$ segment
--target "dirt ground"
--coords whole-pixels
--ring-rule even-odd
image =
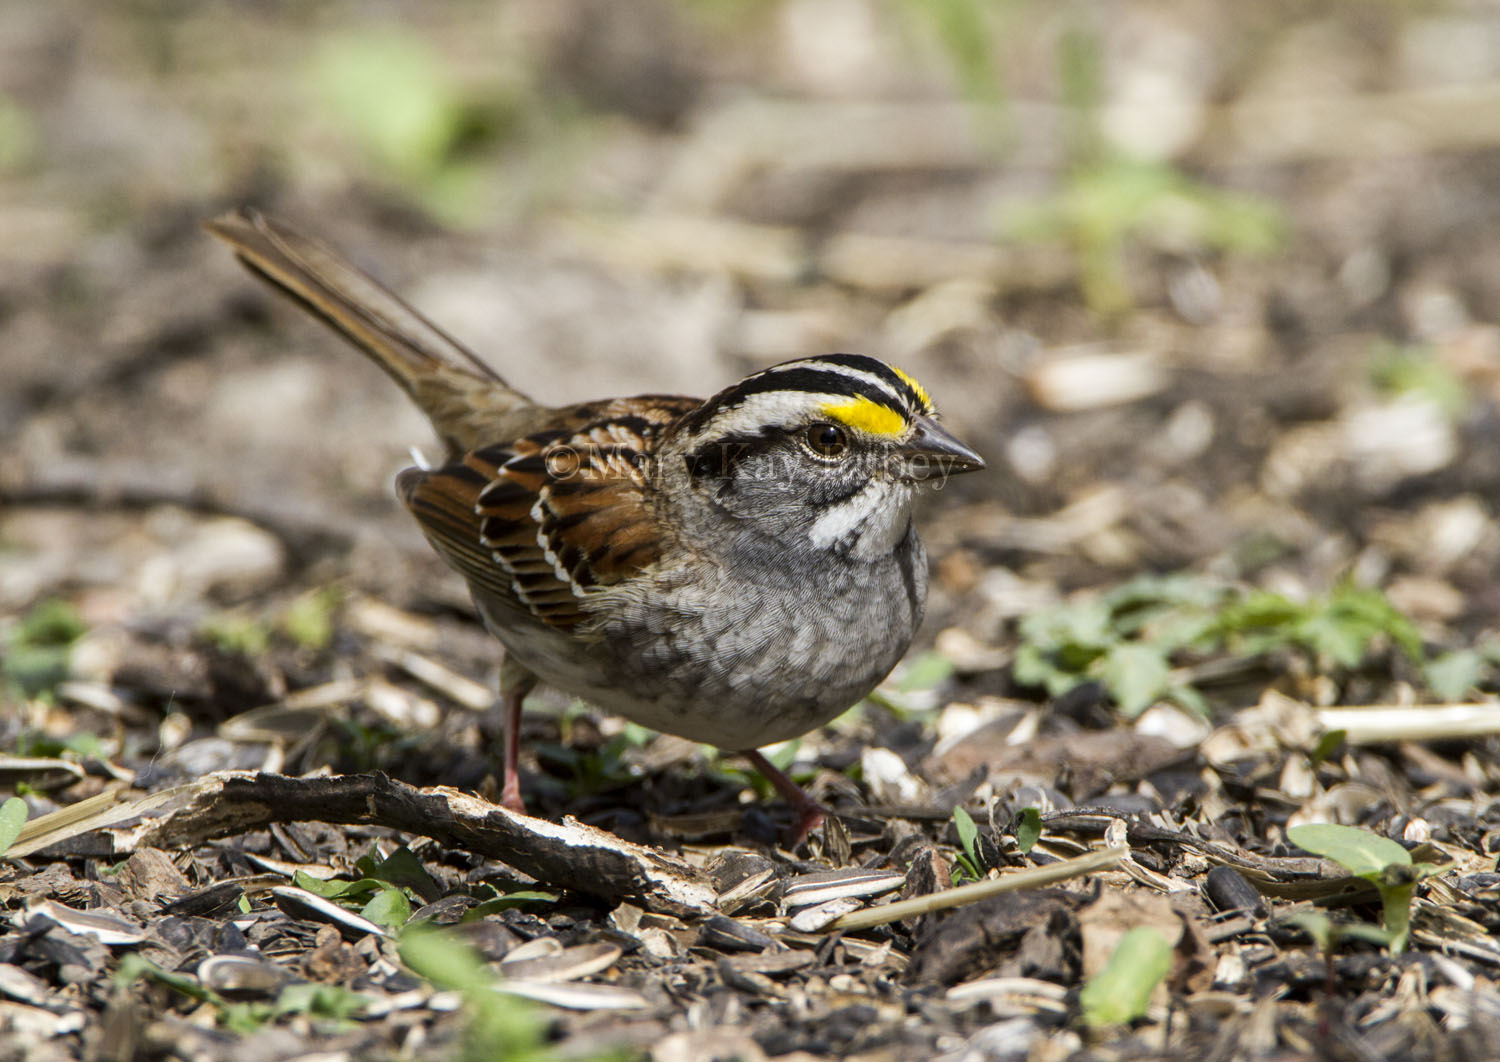
[[[1500,530],[1500,10],[1484,4],[1277,5],[685,0],[200,4],[0,1],[0,798],[21,796],[29,826],[0,858],[0,1058],[69,1058],[1234,1059],[1498,1059]],[[524,724],[523,789],[547,829],[496,810],[498,650],[391,490],[395,473],[438,448],[422,416],[354,351],[250,277],[200,224],[236,205],[258,206],[337,246],[541,401],[648,392],[707,394],[773,361],[843,349],[891,359],[925,383],[951,427],[990,462],[927,498],[920,518],[934,573],[926,624],[904,663],[869,701],[774,755],[838,815],[797,852],[777,846],[788,813],[740,760],[538,692]],[[1360,877],[1287,835],[1316,822],[1358,827],[1387,843]],[[1059,881],[981,898],[958,890],[1051,866]],[[947,894],[964,901],[851,927],[837,918]],[[1166,950],[1133,959],[1121,937],[1143,927]]]

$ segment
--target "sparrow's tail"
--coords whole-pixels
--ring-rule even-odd
[[[388,373],[422,410],[453,453],[465,452],[512,435],[504,425],[532,403],[465,347],[357,267],[321,243],[253,210],[243,209],[205,223],[207,231],[229,244],[246,266],[346,337]]]

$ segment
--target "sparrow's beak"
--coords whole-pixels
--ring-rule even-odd
[[[934,420],[928,417],[918,417],[916,430],[899,451],[905,461],[908,478],[919,480],[943,479],[951,475],[985,469],[985,462],[976,452],[959,440]]]

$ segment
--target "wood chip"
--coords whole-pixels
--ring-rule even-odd
[[[650,1003],[644,996],[630,989],[607,985],[503,980],[496,983],[495,988],[501,992],[566,1009],[581,1011],[635,1010],[649,1007]]]
[[[378,924],[309,891],[292,886],[277,886],[270,891],[277,905],[293,917],[308,918],[336,926],[351,940],[365,934],[381,937],[389,936],[385,927]]]
[[[785,886],[782,899],[786,909],[793,910],[842,898],[867,898],[898,890],[906,884],[905,874],[888,871],[872,871],[852,869],[806,874],[795,878]]]
[[[101,910],[78,910],[52,900],[43,900],[15,916],[17,924],[33,930],[43,928],[49,924],[56,924],[74,933],[93,938],[108,946],[127,946],[142,943],[146,938],[146,934],[139,925],[113,913]]]
[[[607,969],[617,961],[622,953],[620,947],[602,942],[559,949],[552,954],[531,956],[518,954],[520,948],[511,951],[500,963],[500,970],[509,979],[533,982],[560,982],[577,980]]]

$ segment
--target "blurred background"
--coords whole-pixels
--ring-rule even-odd
[[[313,322],[264,293],[198,225],[232,205],[255,204],[337,245],[540,399],[560,402],[634,390],[708,393],[752,368],[807,353],[850,349],[892,359],[926,382],[953,427],[990,458],[992,472],[951,484],[926,518],[937,574],[931,637],[971,671],[1001,661],[1016,618],[1073,591],[1147,572],[1193,571],[1306,598],[1352,577],[1383,590],[1429,641],[1479,645],[1500,614],[1492,508],[1500,486],[1495,404],[1500,378],[1500,5],[1460,2],[1148,3],[1018,0],[514,0],[433,4],[403,0],[5,1],[0,10],[0,615],[13,672],[23,647],[58,674],[47,638],[73,645],[68,676],[132,691],[139,703],[249,707],[350,666],[298,651],[327,646],[328,586],[356,630],[379,629],[378,606],[458,618],[465,600],[391,497],[391,476],[432,436],[392,386]],[[493,656],[476,631],[444,648],[480,674]],[[280,662],[233,657],[266,644],[290,646]]]

